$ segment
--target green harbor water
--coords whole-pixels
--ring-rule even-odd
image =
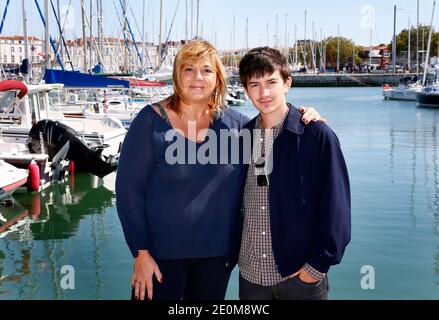
[[[418,108],[414,102],[383,101],[380,88],[293,88],[289,94],[289,101],[296,105],[314,106],[326,118],[340,140],[350,174],[352,199],[352,238],[341,264],[330,269],[330,299],[439,299],[439,110]],[[115,173],[101,180],[87,174],[77,174],[64,184],[55,185],[39,194],[14,194],[14,207],[0,209],[4,219],[17,222],[14,226],[0,233],[0,300],[11,299],[129,299],[132,259],[125,242],[115,207],[114,181]],[[63,266],[72,266],[74,271],[74,290],[63,289]],[[238,274],[235,268],[229,285],[227,299],[238,299]],[[257,115],[251,104],[237,109],[250,116]],[[374,289],[367,289],[364,285],[365,275],[370,286],[372,280]],[[361,273],[364,267],[368,268],[366,273]]]

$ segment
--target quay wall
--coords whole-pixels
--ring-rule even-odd
[[[399,84],[400,79],[404,76],[413,76],[416,74],[400,74],[396,75],[392,74],[337,74],[332,74],[306,75],[301,74],[301,75],[296,74],[292,75],[293,81],[292,86],[295,87],[362,87],[366,86],[379,87],[388,84],[394,86]]]
[[[415,74],[396,74],[398,75],[390,74],[343,74],[330,73],[326,74],[320,74],[316,75],[312,74],[293,74],[292,77],[293,80],[292,87],[380,87],[386,84],[393,86],[398,85],[402,77],[411,76],[415,76]],[[240,83],[239,76],[233,75],[229,77],[230,83]],[[431,81],[434,80],[432,75],[428,75],[427,81]]]

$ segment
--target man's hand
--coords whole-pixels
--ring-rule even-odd
[[[299,272],[299,274],[298,276],[300,280],[306,283],[315,283],[319,281],[320,280],[316,279],[307,273],[303,267]]]

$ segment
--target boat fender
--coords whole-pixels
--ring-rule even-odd
[[[70,175],[74,175],[75,169],[75,164],[73,160],[70,160],[69,163],[69,171]]]
[[[29,174],[28,176],[27,187],[30,192],[34,191],[38,192],[39,191],[40,183],[40,171],[39,167],[33,159],[31,163],[30,163],[28,168]]]

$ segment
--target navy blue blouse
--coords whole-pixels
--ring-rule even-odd
[[[240,240],[240,213],[244,181],[244,170],[240,161],[232,161],[232,139],[223,135],[231,130],[237,134],[249,119],[233,109],[227,109],[213,121],[210,127],[211,131],[204,142],[196,143],[177,133],[171,141],[165,138],[168,131],[173,129],[151,106],[146,106],[133,121],[123,144],[117,175],[116,184],[117,209],[126,240],[133,256],[137,256],[138,250],[149,250],[155,259],[176,259],[223,256],[237,254]],[[177,139],[187,148],[183,155],[186,161],[175,163],[169,163],[169,155],[178,155],[175,149]],[[211,163],[204,164],[203,158],[195,157],[195,151],[209,158]]]

